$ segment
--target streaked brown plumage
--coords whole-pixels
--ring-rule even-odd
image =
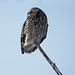
[[[28,12],[27,18],[23,25],[21,35],[21,50],[23,55],[25,53],[23,52],[30,53],[36,50],[36,47],[34,43],[35,41],[39,43],[39,44],[43,42],[42,41],[46,38],[48,26],[47,22],[47,18],[45,14],[41,9],[37,8],[33,8],[29,10],[31,11]]]

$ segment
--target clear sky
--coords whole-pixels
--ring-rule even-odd
[[[55,62],[60,71],[64,74],[62,75],[75,75],[75,0],[0,0],[0,75],[56,75],[55,71],[52,68],[42,55],[38,49],[34,52],[30,54],[26,54],[22,55],[21,53],[20,44],[20,38],[22,26],[24,22],[25,21],[27,16],[27,12],[28,12],[30,8],[34,7],[38,7],[43,10],[46,14],[48,19],[48,24],[49,24],[47,37],[43,42],[41,45],[41,46],[53,62]]]

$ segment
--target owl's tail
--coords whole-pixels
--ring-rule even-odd
[[[24,46],[24,52],[27,53],[31,53],[35,51],[36,50],[36,46],[35,45],[31,43],[31,44],[26,45],[28,46]]]

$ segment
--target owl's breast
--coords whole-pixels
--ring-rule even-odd
[[[27,20],[26,23],[25,27],[24,32],[26,36],[25,41],[26,45],[32,43],[35,38],[36,33],[34,25],[34,21],[32,20]]]
[[[29,44],[35,41],[38,41],[39,44],[41,40],[46,34],[47,28],[46,24],[47,26],[47,23],[42,19],[44,18],[39,17],[41,18],[36,18],[28,19],[26,22],[26,23],[25,27],[24,32],[26,36],[25,43],[28,44]]]

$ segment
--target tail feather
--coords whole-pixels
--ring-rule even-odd
[[[36,46],[34,44],[30,44],[26,46],[24,46],[24,52],[29,53],[31,53],[36,50]]]

